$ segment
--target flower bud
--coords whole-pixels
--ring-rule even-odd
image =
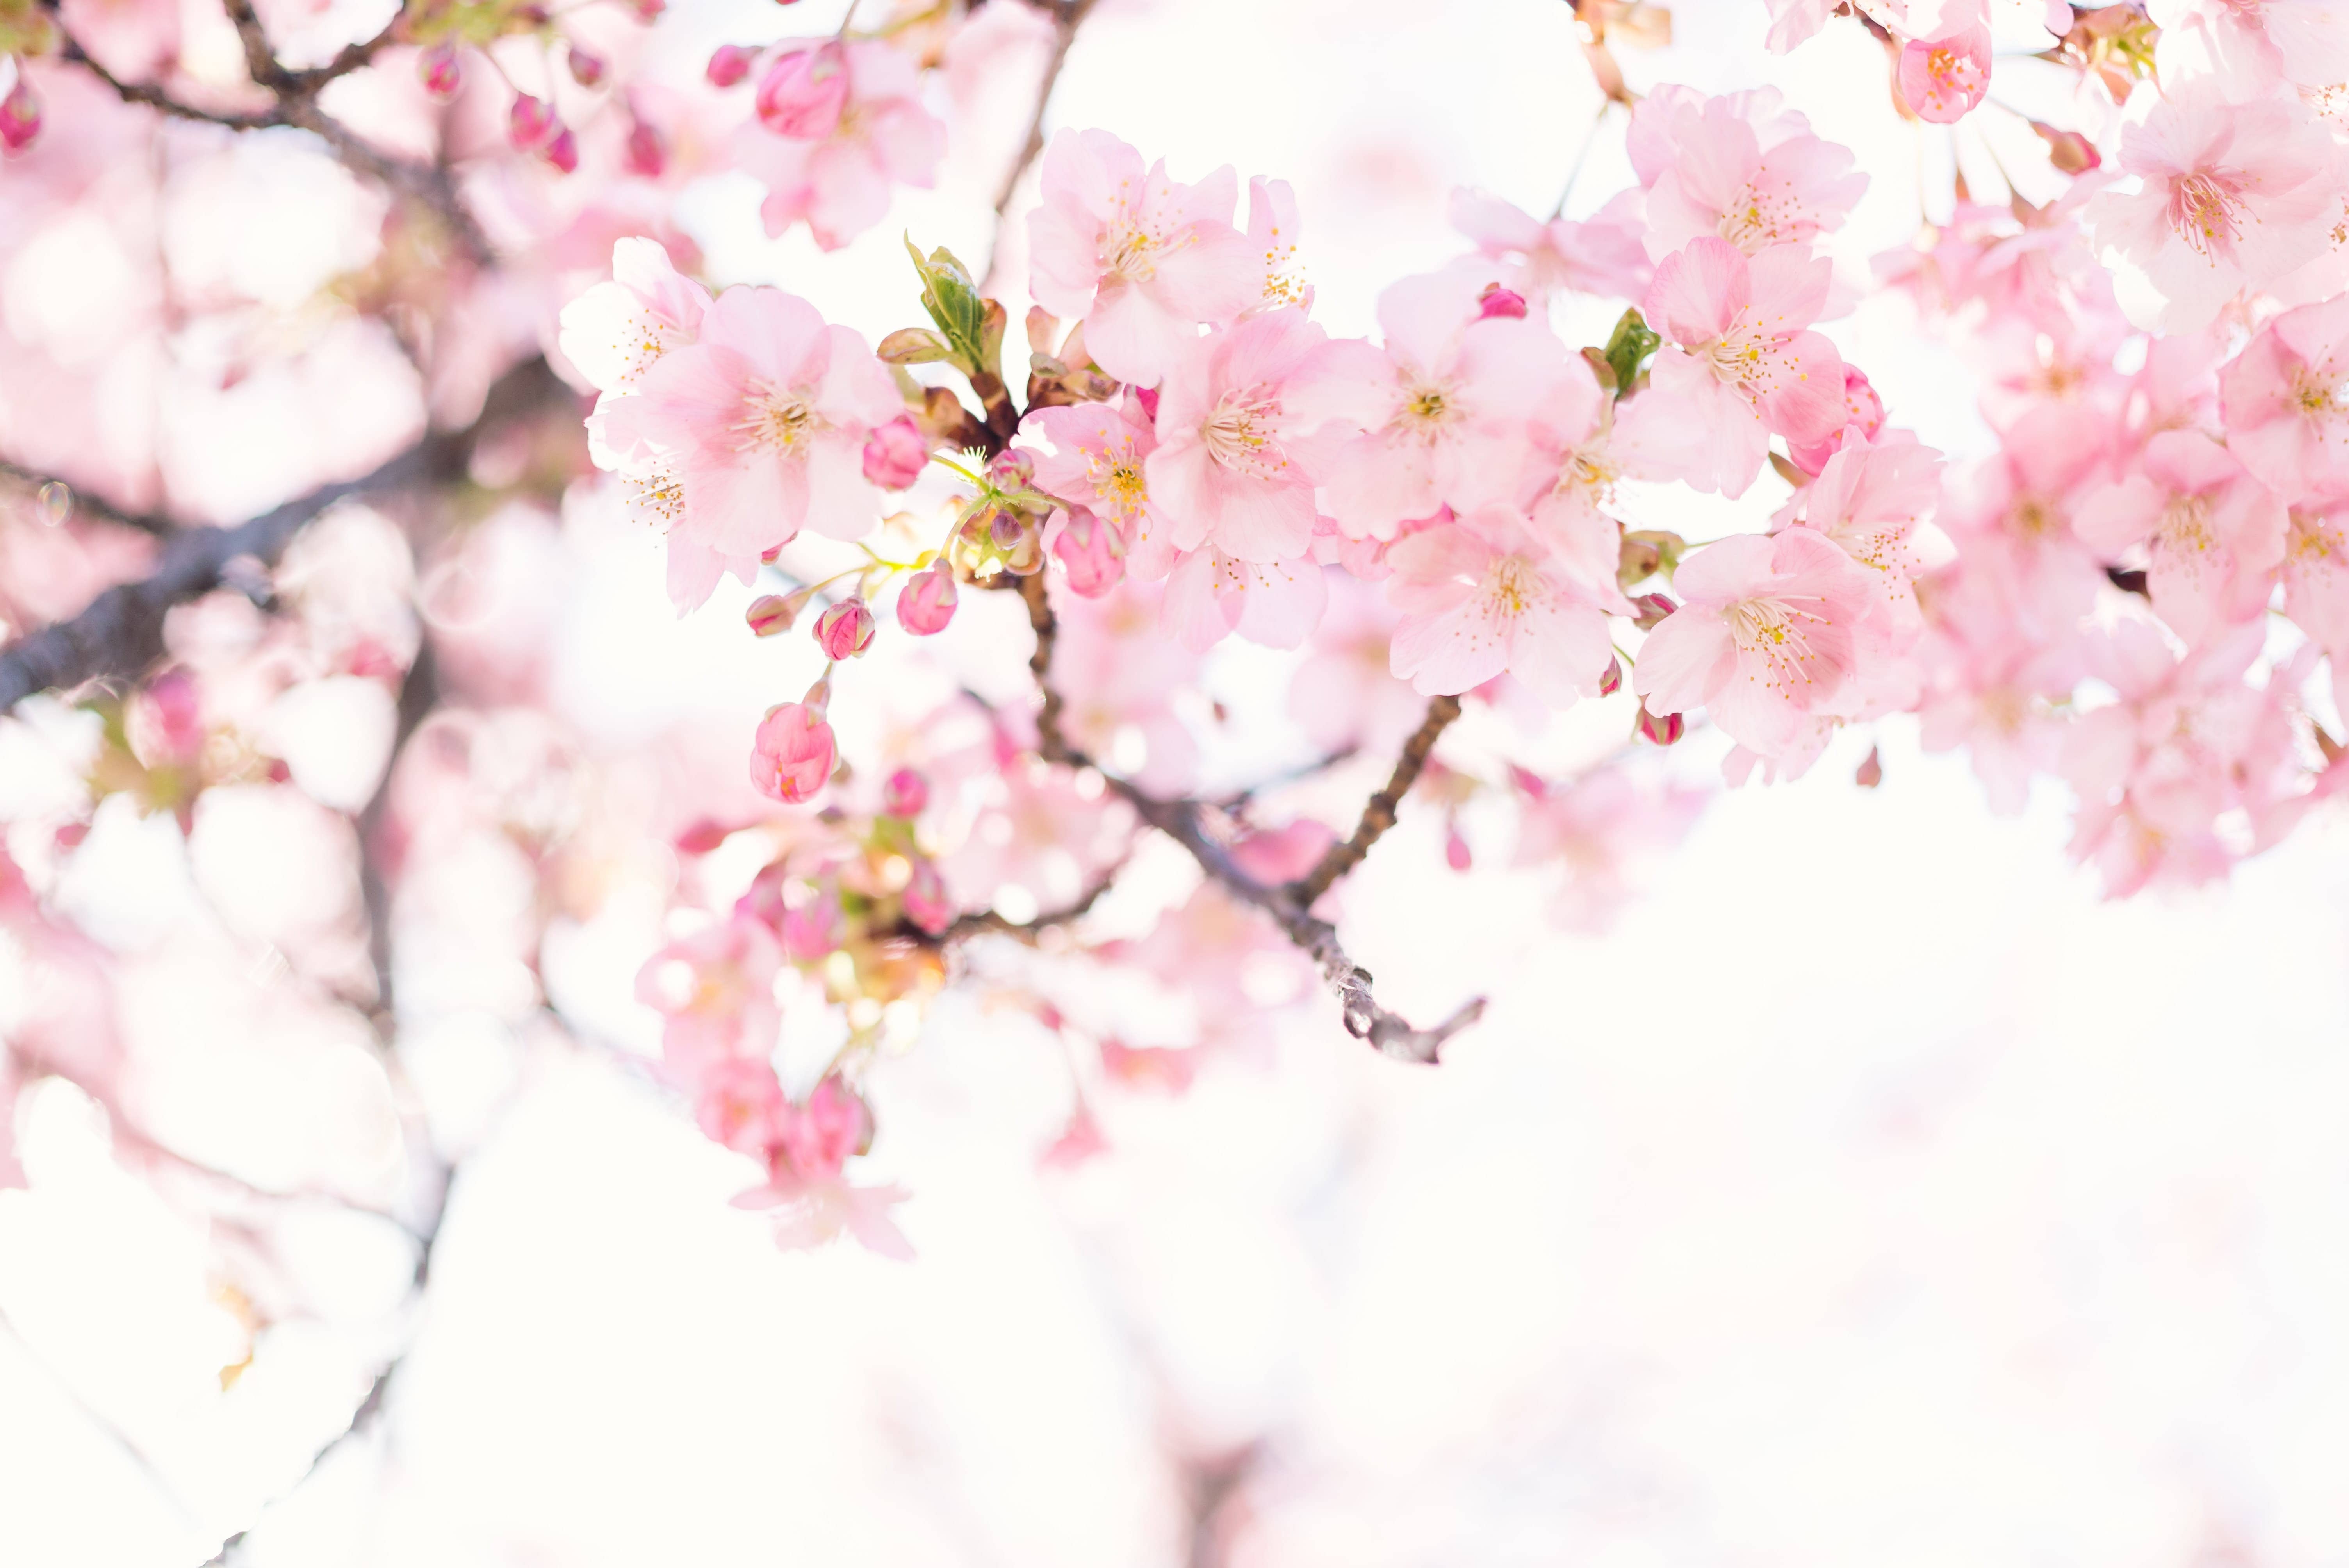
[[[1447,863],[1454,872],[1464,872],[1472,869],[1473,858],[1470,847],[1455,825],[1448,828],[1445,851]]]
[[[1882,783],[1884,773],[1879,748],[1872,747],[1870,752],[1856,770],[1855,782],[1859,788],[1873,789],[1878,788]]]
[[[844,49],[836,42],[781,56],[771,66],[759,85],[756,102],[757,116],[771,132],[791,139],[814,140],[828,137],[837,125],[845,106],[848,88]]]
[[[1684,717],[1678,713],[1657,716],[1646,708],[1643,703],[1639,711],[1636,726],[1636,734],[1658,746],[1671,746],[1682,738],[1685,729]]]
[[[826,608],[814,623],[813,636],[828,658],[835,662],[862,655],[869,646],[874,634],[874,620],[862,598],[852,596]]]
[[[667,155],[666,139],[657,127],[643,119],[637,119],[633,124],[625,146],[624,165],[630,173],[650,180],[657,180],[665,171]]]
[[[600,57],[583,49],[576,43],[569,43],[566,48],[566,65],[574,79],[583,88],[595,88],[605,78],[608,68],[606,62]]]
[[[6,98],[0,100],[0,149],[12,153],[21,151],[29,147],[38,136],[43,119],[42,106],[19,64],[16,82]]]
[[[1479,297],[1479,319],[1496,318],[1524,319],[1528,314],[1527,303],[1522,295],[1495,283],[1487,284]]]
[[[1155,388],[1135,387],[1133,391],[1133,395],[1149,418],[1154,423],[1159,407],[1160,394]]]
[[[1623,670],[1619,659],[1610,658],[1609,666],[1599,682],[1599,692],[1601,696],[1611,696],[1620,689],[1623,679]]]
[[[1071,588],[1083,598],[1099,598],[1110,592],[1124,577],[1123,544],[1113,527],[1083,506],[1071,505],[1054,518],[1052,552],[1063,563]]]
[[[656,22],[666,11],[666,0],[631,0],[632,10],[639,21],[648,26]]]
[[[928,803],[929,789],[926,777],[916,769],[908,767],[895,769],[883,784],[882,810],[885,815],[903,819],[917,817]]]
[[[1027,488],[1032,480],[1035,469],[1033,455],[1025,450],[1017,448],[1005,449],[990,462],[987,470],[988,479],[999,488],[1009,491]]]
[[[423,51],[419,57],[418,67],[419,79],[428,93],[434,98],[445,100],[454,96],[461,85],[462,74],[458,50],[452,42],[444,41]]]
[[[520,150],[535,150],[550,142],[561,128],[559,118],[551,103],[527,94],[518,94],[510,108],[508,138],[511,145]]]
[[[1651,629],[1680,607],[1671,597],[1660,592],[1638,596],[1632,601],[1636,613],[1634,624],[1643,631]]]
[[[791,629],[799,608],[788,595],[762,595],[751,603],[746,613],[747,623],[755,634],[762,638],[779,634]]]
[[[2095,144],[2078,131],[2062,129],[2033,119],[2032,128],[2047,144],[2051,163],[2059,171],[2075,176],[2101,167],[2101,157]]]
[[[705,74],[710,84],[720,88],[731,88],[746,77],[756,58],[757,50],[730,44],[718,46],[707,64]]]
[[[835,768],[836,741],[820,704],[781,704],[770,710],[756,730],[749,773],[755,789],[770,798],[788,804],[806,801],[821,791]]]
[[[895,612],[901,626],[911,634],[924,637],[943,631],[954,616],[957,601],[957,586],[952,568],[942,559],[926,571],[913,577],[899,593]]]
[[[863,469],[865,479],[885,489],[897,490],[908,489],[917,480],[929,460],[928,445],[911,416],[902,415],[874,428],[863,451]]]
[[[574,133],[567,127],[562,127],[540,151],[540,156],[560,172],[566,175],[575,171],[578,162],[578,151]]]
[[[1008,552],[1015,549],[1025,541],[1029,532],[1028,521],[1018,512],[1004,509],[998,509],[990,515],[988,525],[989,541],[999,549]]]
[[[925,858],[915,861],[912,876],[902,895],[905,915],[915,925],[934,937],[944,933],[954,921],[955,911],[944,881],[935,863]]]

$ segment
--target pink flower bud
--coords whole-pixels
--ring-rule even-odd
[[[952,569],[942,559],[926,572],[915,575],[899,593],[895,610],[900,626],[915,636],[929,636],[943,631],[951,621],[957,604],[957,586]]]
[[[1016,549],[1028,536],[1029,526],[1026,519],[1018,512],[999,509],[990,515],[988,521],[988,537],[995,546],[1007,552]]]
[[[905,914],[918,928],[934,936],[943,934],[955,919],[955,909],[943,880],[935,863],[926,859],[917,861],[903,897]]]
[[[1445,851],[1447,863],[1454,872],[1464,872],[1472,869],[1473,858],[1470,847],[1455,826],[1448,827]]]
[[[752,785],[769,798],[790,804],[806,801],[821,791],[833,772],[836,759],[836,740],[821,707],[785,703],[770,710],[756,730],[750,769]]]
[[[806,1181],[836,1178],[849,1158],[869,1145],[872,1130],[871,1115],[861,1100],[836,1077],[828,1077],[817,1086],[805,1108],[786,1107],[779,1151],[792,1173]]]
[[[1498,318],[1522,319],[1527,315],[1527,303],[1522,295],[1495,283],[1487,284],[1479,296],[1479,319]]]
[[[0,150],[14,153],[28,148],[37,137],[42,126],[42,106],[19,64],[16,81],[5,99],[0,99]]]
[[[2094,143],[2078,131],[2062,129],[2033,119],[2032,129],[2047,143],[2052,165],[2061,172],[2075,175],[2101,167],[2101,156]]]
[[[647,25],[656,22],[666,11],[666,0],[632,0],[632,8],[638,20]]]
[[[755,109],[761,123],[777,135],[798,139],[821,139],[830,135],[839,122],[846,102],[848,88],[844,49],[836,42],[781,56],[769,68],[759,85]]]
[[[1033,455],[1021,449],[1007,449],[991,461],[987,470],[987,477],[999,487],[1008,491],[1025,488],[1032,481],[1035,467]]]
[[[1154,423],[1158,410],[1160,395],[1155,388],[1136,387],[1133,389],[1133,395],[1149,418]]]
[[[1547,799],[1550,787],[1541,777],[1518,765],[1511,764],[1510,770],[1512,780],[1518,789],[1536,799]]]
[[[705,77],[715,87],[724,88],[733,87],[746,77],[756,58],[757,50],[730,44],[719,46],[712,54],[706,67]]]
[[[746,611],[746,622],[756,635],[764,638],[788,631],[795,620],[798,608],[787,596],[770,594],[755,599]]]
[[[418,67],[419,78],[427,92],[436,98],[446,99],[454,96],[461,85],[462,74],[458,50],[453,44],[444,41],[423,51],[419,57]]]
[[[557,133],[540,151],[540,156],[561,173],[569,174],[577,170],[578,151],[574,133],[567,127],[563,127]]]
[[[634,122],[626,143],[623,163],[629,172],[647,180],[657,180],[665,171],[668,151],[666,139],[657,127],[642,119]]]
[[[1659,593],[1654,593],[1639,596],[1631,601],[1636,612],[1634,624],[1642,630],[1650,630],[1677,610],[1678,604],[1668,595]]]
[[[1623,671],[1619,660],[1610,659],[1609,668],[1599,682],[1599,691],[1601,696],[1611,696],[1620,689],[1623,679]]]
[[[1125,575],[1123,543],[1114,528],[1085,507],[1071,505],[1057,516],[1052,552],[1063,562],[1071,588],[1081,597],[1098,598],[1109,593]]]
[[[1798,446],[1789,441],[1789,457],[1803,472],[1816,476],[1837,451],[1855,440],[1862,443],[1872,441],[1882,428],[1885,413],[1881,401],[1866,375],[1856,367],[1846,365],[1844,392],[1845,423],[1819,439]]]
[[[813,636],[829,659],[836,661],[861,655],[871,645],[875,630],[874,619],[861,598],[853,596],[826,608],[814,623]]]
[[[874,430],[863,451],[863,471],[867,480],[886,490],[900,490],[912,487],[928,463],[929,454],[926,442],[910,416],[902,415]]]
[[[903,819],[917,817],[928,803],[929,787],[924,774],[911,768],[900,768],[891,774],[883,785],[882,810],[885,815]]]
[[[1671,746],[1682,738],[1686,728],[1683,715],[1674,713],[1659,716],[1648,711],[1643,703],[1639,713],[1636,728],[1637,735],[1659,746]]]
[[[566,48],[566,65],[574,79],[584,88],[594,88],[603,81],[608,71],[607,63],[600,57],[583,49],[575,43],[569,43]]]
[[[560,128],[560,120],[554,108],[549,102],[526,94],[518,94],[511,106],[509,117],[509,142],[519,150],[534,150],[552,140]]]

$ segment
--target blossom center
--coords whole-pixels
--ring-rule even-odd
[[[2184,242],[2197,253],[2209,259],[2214,251],[2228,251],[2240,237],[2241,225],[2247,216],[2240,182],[2227,171],[2199,170],[2172,181],[2168,214],[2170,223]]]
[[[1432,443],[1440,438],[1445,426],[1457,419],[1461,411],[1446,386],[1423,383],[1409,387],[1397,420],[1406,435]]]
[[[1286,456],[1278,444],[1281,409],[1277,390],[1259,385],[1226,393],[1200,427],[1200,439],[1212,458],[1223,467],[1256,479],[1272,479],[1288,468]]]
[[[1775,189],[1765,187],[1760,175],[1743,187],[1723,213],[1717,231],[1721,238],[1749,254],[1775,243],[1808,239],[1790,189],[1782,179]]]
[[[2206,498],[2197,495],[2177,497],[2165,510],[2159,524],[2158,541],[2166,551],[2200,553],[2211,550],[2217,542],[2210,524],[2209,501]]]
[[[1500,559],[1492,565],[1488,573],[1485,593],[1489,613],[1512,619],[1522,615],[1539,593],[1539,580],[1537,569],[1524,557],[1513,554]]]
[[[738,436],[737,450],[747,453],[771,451],[790,458],[802,454],[810,438],[827,427],[807,390],[781,387],[766,381],[753,381],[739,418],[730,428]]]
[[[1754,598],[1728,605],[1723,618],[1742,662],[1759,665],[1763,684],[1775,690],[1790,693],[1796,686],[1812,684],[1806,666],[1810,657],[1807,624],[1821,618],[1776,599]]]

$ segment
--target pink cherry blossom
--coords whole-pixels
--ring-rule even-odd
[[[1695,488],[1739,496],[1760,470],[1771,432],[1809,441],[1841,427],[1845,366],[1831,343],[1807,327],[1825,306],[1832,267],[1795,247],[1774,247],[1750,259],[1725,241],[1701,237],[1661,263],[1643,308],[1650,322],[1671,339],[1653,360],[1649,391],[1682,421],[1687,436],[1674,464],[1679,477]]]
[[[1607,598],[1606,606],[1612,614],[1633,614],[1613,582],[1620,555],[1621,530],[1613,516],[1617,484],[1623,480],[1660,480],[1671,478],[1684,440],[1676,412],[1661,400],[1640,397],[1619,402],[1603,392],[1587,362],[1578,359],[1536,409],[1529,428],[1530,454],[1514,494],[1557,559]]]
[[[2285,614],[2336,662],[2349,655],[2349,512],[2339,509],[2320,512],[2294,509],[2290,512],[2282,570]]]
[[[664,353],[639,375],[635,394],[602,407],[605,441],[617,451],[647,450],[674,475],[682,513],[671,531],[728,556],[757,555],[791,541],[803,525],[841,539],[859,536],[875,521],[878,499],[863,471],[863,450],[873,428],[896,417],[903,406],[895,387],[862,337],[848,328],[826,325],[812,305],[779,289],[730,288],[709,307],[696,343]]]
[[[698,1076],[695,1107],[696,1120],[706,1136],[725,1147],[765,1161],[782,1139],[788,1101],[770,1061],[737,1057],[716,1061]]]
[[[756,120],[740,130],[734,147],[736,163],[769,188],[761,215],[770,235],[779,235],[796,222],[805,222],[820,247],[836,250],[881,220],[889,209],[892,184],[929,186],[944,151],[945,126],[922,105],[918,68],[908,54],[885,41],[848,41],[839,56],[845,89],[841,111],[819,136],[780,135]],[[786,115],[784,124],[807,123],[801,118]]]
[[[755,108],[760,123],[777,136],[813,141],[830,136],[838,126],[846,105],[849,85],[845,48],[836,41],[779,54],[769,66],[758,87]]]
[[[1570,705],[1579,695],[1595,695],[1614,656],[1604,607],[1609,597],[1561,569],[1525,516],[1512,507],[1495,503],[1460,519],[1406,536],[1387,552],[1394,572],[1387,591],[1404,617],[1393,635],[1392,669],[1424,695],[1454,695],[1475,688],[1506,670],[1553,707]]]
[[[1230,634],[1268,647],[1290,648],[1300,646],[1318,624],[1328,601],[1324,570],[1309,557],[1259,562],[1229,555],[1211,545],[1179,553],[1165,572],[1164,629],[1187,649],[1200,653]],[[1136,575],[1143,575],[1141,557],[1135,558]]]
[[[1347,400],[1361,398],[1367,345],[1331,343],[1320,327],[1292,308],[1251,316],[1190,346],[1174,362],[1162,390],[1156,421],[1159,443],[1144,461],[1148,493],[1167,523],[1167,545],[1181,552],[1209,544],[1236,560],[1263,563],[1296,559],[1309,547],[1318,513],[1314,493],[1334,455],[1333,443],[1353,431],[1336,426]]]
[[[2073,525],[2083,542],[2113,560],[2141,541],[2149,548],[2148,585],[2155,611],[2187,642],[2197,643],[2263,607],[2284,546],[2284,507],[2225,448],[2200,432],[2179,430],[2154,437],[2129,474],[2087,498]]]
[[[1467,506],[1495,496],[1525,464],[1529,415],[1569,378],[1563,347],[1544,324],[1479,315],[1477,287],[1459,273],[1448,273],[1403,280],[1382,292],[1377,307],[1384,341],[1382,361],[1361,356],[1372,385],[1356,416],[1368,429],[1336,454],[1323,489],[1322,502],[1348,535],[1392,538],[1401,521],[1433,515],[1441,505]]]
[[[828,659],[835,662],[862,655],[871,645],[876,626],[869,608],[860,597],[852,596],[827,607],[817,619],[812,629],[814,639]]]
[[[1925,567],[1946,559],[1939,547],[1929,550],[1917,537],[1920,524],[1939,502],[1940,455],[1902,432],[1879,442],[1847,445],[1828,459],[1816,481],[1798,493],[1792,506],[1804,525],[1826,537],[1874,574],[1876,596],[1902,628],[1920,624],[1913,582]]]
[[[1607,211],[1586,222],[1556,219],[1544,222],[1497,197],[1464,189],[1454,191],[1448,211],[1452,225],[1477,246],[1480,256],[1500,266],[1498,279],[1537,306],[1566,292],[1629,298],[1643,294],[1652,275],[1640,222],[1626,210]]]
[[[1811,135],[1806,119],[1785,109],[1772,88],[1707,98],[1685,88],[1665,87],[1642,99],[1633,113],[1626,147],[1646,191],[1644,246],[1658,263],[1700,236],[1723,239],[1751,256],[1776,245],[1807,245],[1839,223],[1866,189],[1867,178],[1854,171],[1850,151]]]
[[[1042,204],[1030,218],[1033,295],[1040,305],[1061,317],[1082,317],[1086,346],[1099,367],[1118,379],[1144,386],[1157,384],[1206,324],[1229,320],[1260,300],[1264,276],[1247,239],[1232,225],[1237,176],[1226,166],[1194,186],[1168,179],[1163,162],[1144,170],[1140,152],[1103,130],[1065,130],[1055,136],[1042,158]]]
[[[1564,929],[1599,934],[1634,894],[1645,869],[1687,835],[1707,801],[1706,791],[1647,777],[1619,764],[1599,767],[1561,784],[1550,784],[1528,774],[1516,780],[1525,795],[1518,815],[1518,837],[1512,863],[1521,867],[1564,872],[1550,909],[1552,917]]]
[[[1981,103],[1988,91],[1992,72],[1992,36],[1987,24],[1977,24],[1928,39],[1911,39],[1902,46],[1896,72],[1901,96],[1920,119],[1935,123],[1955,123]]]
[[[1683,603],[1649,633],[1636,661],[1634,687],[1658,712],[1684,712],[1702,705],[1728,735],[1764,758],[1785,753],[1807,738],[1809,716],[1834,714],[1855,695],[1856,632],[1875,599],[1870,574],[1823,534],[1799,526],[1768,537],[1738,535],[1707,546],[1683,560],[1672,579]]]
[[[1034,485],[1044,492],[1087,510],[1116,528],[1123,539],[1143,547],[1163,543],[1163,528],[1151,504],[1146,460],[1158,443],[1152,417],[1140,397],[1130,394],[1116,407],[1096,403],[1040,409],[1030,415],[1022,428],[1040,434],[1052,443],[1052,451],[1034,451]]]
[[[761,793],[785,803],[800,803],[813,798],[828,781],[836,764],[834,736],[822,708],[800,704],[783,704],[771,708],[756,730],[750,761],[750,780]]]
[[[1061,562],[1071,588],[1082,597],[1098,598],[1111,590],[1125,574],[1124,546],[1115,527],[1081,505],[1056,511],[1047,523],[1046,548]]]
[[[2106,189],[2090,202],[2086,216],[2099,250],[2120,275],[2122,301],[2138,325],[2174,334],[2199,329],[2244,287],[2267,284],[2323,253],[2337,213],[2333,195],[2341,158],[2324,127],[2300,106],[2274,100],[2230,105],[2205,92],[2182,92],[2164,97],[2145,120],[2123,131],[2117,168],[2136,180],[2136,190]]]
[[[2261,480],[2287,498],[2349,491],[2349,405],[2343,397],[2349,385],[2349,295],[2290,310],[2268,325],[2221,373],[2220,388],[2229,449]]]
[[[2279,80],[2319,91],[2349,81],[2349,36],[2344,36],[2340,11],[2330,0],[2264,0],[2259,5],[2230,4],[2228,0],[2147,0],[2147,12],[2159,29],[2157,57],[2165,80],[2188,80],[2205,76],[2239,100],[2265,96]]]
[[[697,1079],[723,1060],[739,1055],[761,1056],[772,1047],[781,1016],[772,993],[783,955],[773,932],[756,919],[736,917],[704,928],[662,948],[647,962],[635,982],[637,999],[663,1014],[663,1057],[674,1070]]]
[[[928,443],[910,416],[903,414],[875,428],[863,451],[863,471],[865,478],[883,489],[901,490],[910,488],[921,476],[929,462]]]

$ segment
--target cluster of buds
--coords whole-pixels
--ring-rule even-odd
[[[575,137],[550,102],[527,94],[518,94],[509,110],[508,140],[515,150],[534,153],[561,172],[567,174],[577,169],[578,154]]]
[[[976,486],[976,494],[963,501],[947,552],[957,569],[975,580],[1006,573],[1024,577],[1040,570],[1045,561],[1044,523],[1061,503],[1033,488],[1034,462],[1030,455],[1014,448],[999,454],[978,474],[957,465],[957,470]]]

